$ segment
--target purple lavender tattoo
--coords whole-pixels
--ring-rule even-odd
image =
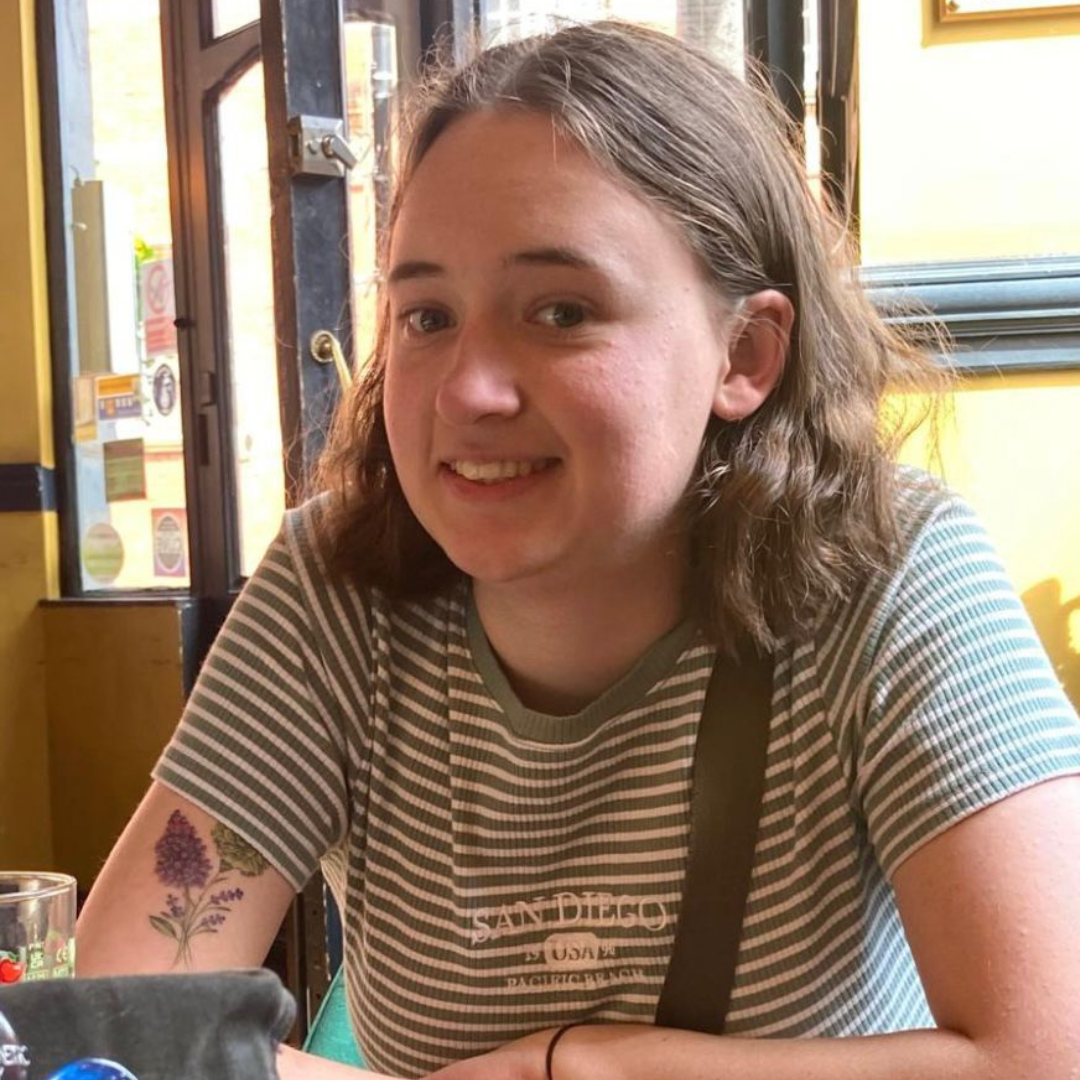
[[[222,824],[216,824],[210,833],[219,863],[215,871],[205,843],[182,811],[174,810],[164,832],[155,845],[155,873],[159,881],[172,890],[165,897],[165,910],[149,917],[152,928],[177,942],[177,953],[173,963],[189,965],[192,961],[191,942],[199,934],[216,934],[235,903],[243,899],[243,888],[219,888],[233,869],[246,877],[260,876],[269,864],[247,841]]]

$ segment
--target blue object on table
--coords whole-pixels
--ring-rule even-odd
[[[99,1058],[81,1060],[68,1064],[53,1074],[48,1080],[138,1080],[126,1068],[114,1062]]]
[[[304,1046],[305,1051],[326,1059],[363,1068],[366,1063],[355,1039],[348,1016],[343,971],[339,967],[310,1028]]]

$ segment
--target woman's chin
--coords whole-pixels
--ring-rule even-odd
[[[490,556],[456,557],[450,553],[451,562],[475,582],[492,587],[507,586],[535,578],[543,568],[527,560],[508,558],[494,558]]]

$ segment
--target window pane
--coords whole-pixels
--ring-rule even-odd
[[[1069,103],[1076,100],[1078,43],[1075,31],[1056,33],[1054,21],[999,20],[968,26],[938,26],[918,3],[860,4],[859,18],[861,221],[862,257],[867,263],[936,260],[994,259],[1080,252],[1080,216],[1076,195],[1080,188],[1080,145]]]
[[[377,243],[379,230],[388,206],[388,175],[391,135],[394,130],[398,96],[397,41],[394,25],[372,21],[346,13],[344,33],[348,134],[351,147],[358,160],[348,174],[355,347],[354,354],[362,364],[374,346],[376,322]]]
[[[213,18],[213,36],[219,37],[259,20],[259,0],[213,0],[212,12]]]
[[[484,0],[481,4],[481,31],[484,42],[516,39],[532,33],[553,29],[560,21],[585,22],[608,18],[617,18],[652,27],[699,45],[741,70],[743,50],[743,0]]]
[[[171,259],[172,244],[157,5],[116,3],[111,0],[89,0],[87,7],[93,112],[94,174],[75,178],[72,193],[77,368],[73,371],[74,429],[81,581],[86,590],[187,586],[189,578],[183,453]]]
[[[220,171],[222,191],[229,353],[232,391],[234,465],[240,530],[240,573],[249,576],[280,526],[285,498],[274,326],[269,187],[262,66],[258,62],[224,93],[217,107]]]
[[[677,1],[673,0],[488,0],[482,5],[481,28],[485,41],[495,37],[502,39],[513,39],[552,28],[558,21],[585,22],[605,18],[619,18],[651,26],[669,33],[675,33]]]

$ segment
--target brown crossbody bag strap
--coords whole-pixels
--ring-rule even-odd
[[[692,779],[690,843],[687,873],[672,955],[656,1014],[656,1025],[718,1034],[723,1031],[731,995],[760,814],[771,709],[773,663],[770,656],[739,662],[718,656],[709,681],[695,748]]]

